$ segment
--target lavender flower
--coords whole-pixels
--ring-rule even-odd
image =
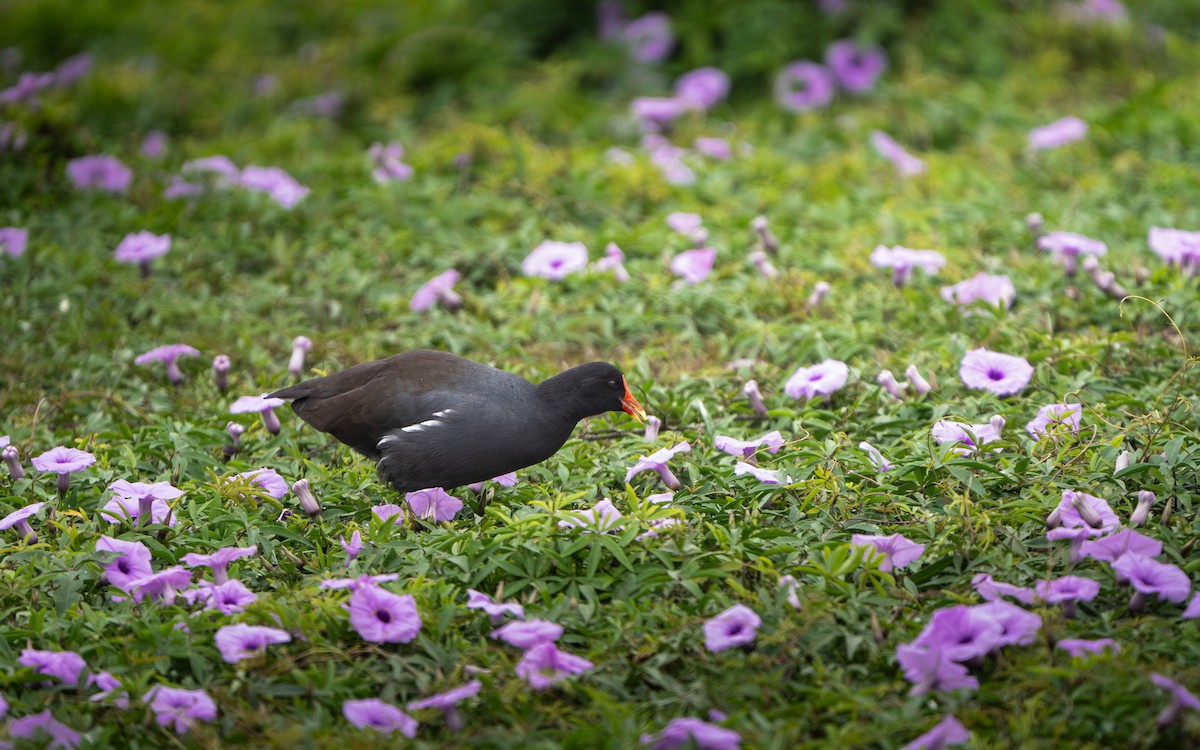
[[[571,676],[577,675],[590,670],[594,667],[593,663],[581,657],[559,650],[553,642],[545,642],[527,649],[515,668],[516,674],[523,679],[534,689],[544,689]]]
[[[641,744],[650,746],[651,750],[674,750],[678,748],[697,748],[701,750],[738,750],[741,746],[741,737],[737,732],[714,725],[693,717],[673,718],[657,736],[644,735],[640,738]]]
[[[771,279],[779,277],[779,272],[771,262],[767,253],[763,250],[754,250],[749,254],[748,259],[751,264],[756,268],[763,277]]]
[[[302,185],[282,169],[275,167],[262,167],[249,165],[242,169],[237,179],[237,184],[248,189],[267,193],[276,203],[286,209],[291,209],[310,192],[308,188]]]
[[[762,620],[752,609],[741,604],[736,604],[706,621],[703,627],[706,647],[710,652],[718,652],[735,647],[744,646],[753,642],[756,636],[757,630],[762,624]]]
[[[460,278],[460,274],[457,270],[452,268],[443,272],[421,286],[413,296],[409,307],[415,312],[421,312],[431,307],[436,303],[440,303],[445,308],[452,311],[460,309],[462,305],[462,297],[452,290]]]
[[[739,461],[735,464],[734,471],[734,476],[742,476],[748,474],[752,475],[765,484],[777,485],[782,483],[791,484],[793,479],[789,476],[781,479],[778,472],[758,467],[743,461]]]
[[[80,745],[82,741],[82,735],[54,718],[49,709],[39,713],[12,720],[8,723],[8,735],[14,738],[25,739],[33,739],[38,737],[39,733],[43,733],[49,737],[50,741],[47,747],[51,749],[62,748],[72,750]]]
[[[1075,233],[1060,231],[1055,231],[1038,239],[1037,244],[1038,249],[1051,251],[1053,256],[1059,260],[1068,276],[1072,276],[1076,273],[1079,255],[1090,255],[1095,256],[1104,255],[1107,251],[1107,246],[1104,242],[1086,237]]]
[[[835,95],[835,81],[832,73],[825,67],[811,61],[803,60],[789,63],[776,75],[774,83],[774,95],[778,104],[787,111],[797,113],[825,107],[829,105]]]
[[[999,396],[1012,395],[1021,392],[1028,384],[1033,374],[1033,368],[1027,360],[1021,357],[978,348],[970,350],[965,354],[960,366],[960,378],[967,387],[987,390]]]
[[[1197,592],[1191,599],[1181,616],[1182,619],[1195,619],[1200,618],[1200,592]]]
[[[784,445],[784,439],[778,430],[769,432],[754,440],[745,441],[722,435],[717,435],[714,440],[714,447],[731,455],[746,458],[753,456],[758,448],[765,447],[769,453],[774,454]]]
[[[621,249],[614,243],[610,242],[606,247],[605,256],[592,264],[593,271],[602,272],[611,271],[619,283],[626,283],[630,280],[630,276],[624,265],[625,255]]]
[[[680,482],[667,466],[667,462],[674,456],[680,453],[690,452],[691,448],[690,444],[685,441],[672,447],[661,449],[651,454],[641,457],[627,472],[625,481],[629,482],[631,478],[642,471],[651,470],[657,472],[662,480],[672,491],[680,488]]]
[[[1048,527],[1052,528],[1061,524],[1068,528],[1084,528],[1087,536],[1099,536],[1112,531],[1120,526],[1120,521],[1106,501],[1098,497],[1065,489],[1059,504],[1047,519]]]
[[[262,626],[253,626],[239,623],[220,627],[215,635],[215,645],[226,663],[233,663],[265,653],[266,647],[272,644],[291,642],[291,635],[284,630]]]
[[[586,268],[588,252],[583,243],[577,242],[566,243],[548,240],[538,245],[523,261],[522,267],[526,276],[539,276],[555,281],[560,281],[572,273]]]
[[[569,516],[557,523],[560,528],[580,528],[585,533],[603,532],[612,531],[621,527],[623,516],[607,497],[599,502],[592,508],[568,512]],[[663,469],[669,472],[665,467],[665,458]],[[653,456],[664,451],[659,451]]]
[[[942,648],[937,646],[922,646],[914,644],[900,644],[896,650],[896,657],[907,679],[913,684],[909,695],[916,696],[926,695],[931,691],[950,691],[962,689],[978,689],[978,680],[968,674],[966,667],[947,657]]]
[[[876,376],[876,382],[886,391],[892,396],[898,400],[903,400],[904,391],[908,386],[908,384],[899,383],[890,370],[883,370]]]
[[[1032,129],[1028,135],[1028,141],[1031,148],[1038,150],[1053,149],[1084,138],[1088,131],[1088,124],[1075,116],[1067,116],[1059,119],[1047,125]]]
[[[412,595],[396,595],[374,584],[359,586],[351,594],[349,606],[351,624],[364,640],[379,643],[408,643],[416,637],[421,627],[421,620]]]
[[[414,711],[429,708],[437,708],[441,710],[448,729],[453,732],[461,731],[463,727],[463,721],[457,709],[457,704],[466,698],[473,697],[479,693],[483,684],[478,680],[472,680],[466,684],[421,700],[410,702],[406,707],[409,711]]]
[[[148,231],[142,231],[135,233],[130,233],[123,238],[114,251],[114,256],[117,261],[124,263],[135,263],[140,265],[142,277],[147,279],[150,274],[150,264],[152,260],[164,254],[170,250],[172,240],[169,234],[156,235]]]
[[[1027,432],[1036,439],[1046,435],[1053,436],[1061,432],[1069,432],[1076,435],[1080,429],[1081,415],[1081,406],[1077,404],[1051,404],[1040,407],[1035,418],[1025,425]]]
[[[300,378],[304,369],[304,362],[306,353],[312,348],[312,341],[307,337],[302,335],[294,338],[292,351],[289,361],[288,370],[291,375],[296,378]]]
[[[1148,243],[1152,250],[1168,265],[1175,266],[1194,276],[1200,269],[1200,231],[1189,231],[1167,228],[1151,227],[1148,234]]]
[[[16,446],[8,444],[8,439],[6,435],[0,442],[0,455],[6,463],[10,478],[14,481],[24,478],[26,474],[21,464],[19,456],[19,452]]]
[[[920,174],[926,171],[926,165],[923,160],[909,153],[898,143],[884,132],[875,129],[870,135],[872,145],[878,153],[892,163],[902,178]]]
[[[167,503],[181,497],[186,493],[167,482],[150,483],[132,482],[121,479],[110,484],[108,489],[113,492],[113,497],[101,511],[101,516],[109,523],[118,523],[125,519],[141,525],[152,523],[174,525],[178,522],[171,512],[171,506]]]
[[[489,617],[493,625],[503,621],[505,615],[510,615],[518,619],[524,619],[524,609],[521,605],[514,603],[502,603],[494,602],[492,598],[481,592],[471,589],[467,589],[468,601],[466,605],[467,609],[482,609]]]
[[[1089,527],[1060,527],[1049,529],[1046,535],[1047,539],[1054,541],[1067,540],[1071,541],[1070,556],[1070,561],[1073,565],[1084,559],[1082,546],[1089,533]]]
[[[198,587],[181,592],[182,596],[191,604],[198,602],[202,603],[205,609],[218,611],[227,616],[241,613],[251,604],[257,600],[257,595],[246,587],[242,582],[236,579],[229,579],[223,583],[217,584],[205,581],[201,582]]]
[[[649,132],[657,133],[668,129],[673,121],[692,108],[689,102],[678,97],[637,97],[631,102],[630,111],[640,122],[642,127]]]
[[[931,434],[939,445],[950,443],[959,444],[952,450],[960,455],[968,455],[977,451],[979,447],[1000,439],[1005,420],[999,415],[995,415],[988,423],[976,424],[962,423],[950,420],[940,420],[931,425]]]
[[[716,250],[710,247],[687,250],[675,255],[669,266],[671,271],[682,278],[684,282],[690,285],[700,284],[712,271],[716,256]]]
[[[778,588],[786,590],[786,600],[797,612],[803,607],[798,593],[799,584],[796,578],[791,575],[782,575],[778,582]]]
[[[1130,612],[1141,612],[1151,594],[1175,603],[1183,602],[1191,592],[1191,583],[1188,575],[1175,565],[1167,563],[1162,563],[1140,554],[1130,551],[1111,564],[1118,581],[1128,581],[1135,590],[1129,605]]]
[[[1091,601],[1099,593],[1100,585],[1097,581],[1077,576],[1067,575],[1058,578],[1052,581],[1038,581],[1035,585],[1036,596],[1046,602],[1053,604],[1057,603],[1062,605],[1063,613],[1068,619],[1072,619],[1076,616],[1075,601]]]
[[[72,448],[58,446],[32,459],[31,463],[36,470],[43,472],[53,472],[57,474],[56,486],[59,493],[65,493],[69,488],[70,475],[75,472],[81,471],[95,463],[95,456],[88,452]]]
[[[0,104],[7,103],[16,104],[27,103],[33,108],[37,106],[39,93],[53,85],[55,78],[54,74],[46,72],[40,73],[28,71],[22,73],[19,77],[17,83],[5,89],[0,92]]]
[[[419,517],[432,519],[436,523],[451,521],[463,505],[462,501],[448,494],[441,488],[429,488],[405,494],[406,501],[414,514]]]
[[[90,702],[99,703],[112,698],[112,705],[121,710],[128,710],[130,701],[128,692],[123,690],[118,691],[122,686],[121,682],[107,671],[103,671],[89,675],[86,682],[88,687],[95,687],[100,688],[98,692],[89,697]]]
[[[181,558],[184,564],[190,567],[207,567],[211,570],[215,584],[222,584],[228,580],[228,564],[237,559],[257,555],[257,545],[251,545],[247,547],[227,547],[221,548],[210,554],[188,553]]]
[[[388,503],[373,507],[372,512],[382,521],[386,523],[391,519],[395,519],[392,525],[399,525],[403,523],[406,517],[406,513],[400,506]]]
[[[392,181],[404,181],[409,179],[415,174],[412,166],[402,161],[405,152],[402,145],[393,141],[386,145],[376,142],[369,147],[368,155],[374,167],[372,174],[374,180],[380,184]]]
[[[827,397],[845,385],[849,374],[848,366],[843,361],[827,359],[815,365],[799,367],[785,383],[784,391],[790,398],[814,398],[818,396]]]
[[[866,452],[873,467],[876,471],[882,473],[890,470],[894,467],[885,458],[879,450],[865,440],[858,444],[858,448]]]
[[[1083,541],[1081,555],[1108,562],[1114,562],[1128,552],[1132,552],[1149,557],[1155,557],[1162,553],[1163,546],[1160,541],[1144,535],[1130,529],[1122,529],[1109,535],[1093,540]]]
[[[893,272],[893,281],[896,287],[904,286],[908,279],[913,268],[919,268],[928,275],[935,275],[939,269],[945,265],[945,258],[938,252],[931,250],[915,250],[901,246],[888,247],[881,244],[876,246],[870,256],[870,262],[878,268],[891,268]]]
[[[912,542],[901,534],[897,533],[889,536],[857,534],[852,535],[851,544],[855,547],[865,547],[871,549],[875,554],[863,557],[881,557],[877,568],[882,572],[889,573],[896,568],[905,567],[914,562],[922,556],[926,545]]]
[[[282,399],[271,397],[263,394],[256,396],[241,396],[230,406],[229,413],[236,414],[258,412],[261,416],[265,427],[272,435],[278,435],[281,430],[281,425],[273,409],[287,403]]]
[[[948,715],[930,730],[902,748],[901,750],[943,750],[949,746],[965,743],[970,739],[971,733],[952,715]]]
[[[693,147],[697,153],[719,161],[726,161],[732,157],[732,151],[728,141],[722,138],[712,137],[697,137],[693,142]]]
[[[664,12],[650,12],[630,22],[620,31],[620,39],[628,47],[633,58],[639,62],[648,63],[662,62],[670,53],[674,44],[674,36],[670,19]]]
[[[549,621],[538,619],[529,620],[514,620],[495,630],[491,634],[492,639],[500,639],[513,646],[522,649],[528,649],[541,644],[553,642],[563,635],[564,630],[562,626]]]
[[[23,228],[11,227],[0,227],[0,251],[14,258],[22,256],[26,250],[28,238],[28,230]],[[4,150],[0,145],[0,151]]]
[[[1006,309],[1010,308],[1015,298],[1015,288],[1008,276],[994,275],[981,272],[974,276],[954,285],[941,287],[942,298],[963,307],[970,305],[977,301],[982,300],[993,306],[1002,304]]]
[[[656,416],[651,415],[647,417],[643,438],[646,442],[654,442],[658,436],[663,422]]]
[[[184,734],[199,721],[211,721],[216,718],[217,712],[215,703],[204,690],[191,690],[155,685],[143,698],[143,702],[147,703],[156,716],[156,721],[160,726],[173,727],[178,734]]]
[[[343,716],[357,728],[371,728],[384,735],[388,735],[397,730],[409,738],[414,738],[419,723],[407,715],[397,707],[374,698],[369,699],[343,701]]]
[[[37,544],[38,536],[27,520],[37,514],[46,503],[42,502],[37,502],[21,508],[6,515],[0,522],[0,531],[15,527],[27,544]]]
[[[1155,493],[1147,490],[1143,490],[1138,492],[1138,499],[1136,508],[1130,518],[1130,525],[1137,527],[1143,526],[1156,499]]]
[[[348,543],[343,535],[339,537],[339,541],[346,555],[345,565],[349,567],[351,563],[363,550],[365,546],[362,540],[361,533],[356,529],[351,536],[351,538]]]
[[[882,48],[876,46],[862,47],[850,38],[833,42],[826,50],[825,61],[840,87],[847,91],[857,93],[868,90],[874,86],[876,81],[887,65],[887,58]]]
[[[187,344],[177,343],[178,344],[162,345],[144,353],[135,358],[135,364],[144,365],[154,362],[161,362],[165,363],[168,380],[172,385],[177,385],[182,382],[183,377],[176,360],[180,357],[199,355],[199,351]]]
[[[757,236],[764,250],[775,255],[778,251],[778,242],[776,238],[769,228],[769,223],[766,215],[759,215],[752,220],[750,226]]]
[[[727,97],[730,87],[729,76],[719,69],[714,67],[702,67],[683,74],[677,79],[674,86],[676,96],[693,108],[701,110],[708,110]]]
[[[1032,605],[1036,594],[1032,589],[1002,582],[995,581],[990,574],[981,573],[975,575],[972,580],[972,586],[984,601],[995,601],[1004,596],[1010,596],[1027,605]]]
[[[810,312],[820,306],[832,288],[830,284],[824,281],[819,281],[814,285],[810,295],[806,302],[806,309]]]
[[[922,395],[931,391],[932,387],[921,375],[914,364],[910,364],[905,371],[905,377],[913,387],[914,391],[917,395]]]
[[[963,662],[985,655],[1001,644],[1005,629],[990,612],[965,605],[956,605],[935,611],[927,625],[913,642],[913,646],[941,650],[946,659],[957,662]]]
[[[1200,711],[1200,701],[1181,684],[1158,673],[1152,673],[1150,679],[1153,684],[1170,692],[1172,700],[1171,704],[1163,709],[1156,718],[1157,725],[1161,727],[1174,722],[1182,709],[1186,708],[1196,711]]]
[[[141,542],[129,542],[102,535],[96,542],[96,551],[117,553],[117,556],[108,561],[104,566],[104,576],[108,583],[126,592],[130,591],[132,582],[153,574],[151,551]]]
[[[173,566],[162,571],[128,582],[128,589],[136,603],[148,598],[168,606],[173,603],[179,590],[191,584],[191,573],[178,566]]]
[[[87,664],[81,655],[72,651],[58,651],[38,650],[27,648],[22,650],[18,660],[19,664],[34,669],[37,673],[55,678],[69,686],[76,687]]]
[[[751,407],[759,416],[764,417],[768,416],[768,411],[762,399],[758,384],[755,380],[750,380],[745,383],[743,387],[743,394],[746,395]]]
[[[132,171],[115,157],[104,155],[93,155],[70,160],[67,165],[67,175],[75,187],[81,189],[93,189],[118,194],[127,192],[132,180]]]
[[[319,501],[313,493],[307,479],[301,479],[294,483],[291,488],[294,494],[296,495],[302,509],[307,514],[311,516],[316,516],[320,514],[321,510],[321,506]]]
[[[228,386],[228,374],[231,368],[231,360],[227,355],[221,354],[215,356],[212,362],[212,366],[214,378],[214,383],[219,391],[224,392]],[[233,443],[236,448],[237,441],[235,438]]]
[[[1106,650],[1115,653],[1120,651],[1119,643],[1110,638],[1092,640],[1076,639],[1063,639],[1056,642],[1055,647],[1065,650],[1073,657],[1083,657],[1094,654],[1099,654]]]
[[[153,159],[157,159],[164,155],[168,145],[168,137],[166,133],[158,129],[148,132],[142,142],[140,150],[143,156]]]

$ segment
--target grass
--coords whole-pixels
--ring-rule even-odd
[[[82,49],[96,54],[96,71],[70,89],[46,92],[39,107],[0,110],[30,136],[24,150],[0,154],[0,224],[29,228],[29,251],[0,259],[0,428],[27,459],[59,444],[90,450],[98,459],[59,497],[48,474],[0,480],[0,510],[46,501],[35,545],[0,536],[0,688],[13,719],[46,709],[99,746],[314,747],[398,745],[342,719],[342,701],[373,696],[400,705],[465,682],[476,667],[485,689],[464,708],[465,730],[451,734],[436,711],[420,711],[416,747],[629,747],[673,718],[722,711],[749,748],[900,747],[952,712],[975,734],[969,747],[1190,747],[1200,741],[1200,716],[1155,727],[1167,695],[1146,679],[1155,670],[1200,689],[1200,632],[1168,602],[1133,615],[1107,563],[1069,563],[1067,544],[1046,541],[1043,521],[1066,488],[1105,497],[1123,520],[1144,488],[1159,496],[1147,533],[1195,580],[1196,511],[1195,280],[1161,264],[1145,244],[1149,226],[1200,229],[1200,44],[1184,3],[1136,4],[1129,24],[1077,24],[1053,7],[985,3],[866,4],[842,22],[784,3],[688,3],[673,9],[680,49],[660,70],[635,67],[558,4],[329,4],[176,2],[167,14],[147,3],[4,3],[0,47],[20,45],[24,69],[45,70]],[[449,350],[537,380],[592,358],[613,360],[665,431],[649,444],[625,416],[592,418],[552,460],[521,471],[515,488],[488,487],[482,515],[474,497],[452,523],[385,526],[369,509],[401,499],[375,479],[373,465],[286,414],[278,437],[247,417],[239,453],[224,458],[231,401],[285,385],[292,337],[311,336],[308,375],[420,347]],[[1068,572],[1099,580],[1102,593],[1072,621],[1039,604],[1043,627],[1036,643],[1006,648],[975,669],[979,690],[912,698],[894,655],[940,607],[978,601],[969,584],[978,572],[1025,586]],[[192,551],[257,544],[259,554],[232,567],[259,600],[237,617],[111,600],[94,544],[101,533],[146,543],[159,570]],[[670,185],[639,151],[626,106],[635,94],[663,95],[676,74],[715,63],[734,77],[731,101],[678,123],[674,143],[714,134],[754,149],[724,163],[695,159],[696,184]],[[769,98],[772,71],[852,32],[885,41],[892,63],[877,89],[815,113],[786,115]],[[512,673],[520,652],[490,639],[487,617],[464,608],[468,587],[523,604],[528,614],[564,625],[561,645],[597,667],[560,687],[536,693]],[[367,644],[348,623],[344,593],[317,590],[320,579],[346,574],[339,539],[357,529],[369,543],[348,574],[399,573],[390,590],[414,595],[424,626],[410,645]],[[211,155],[284,168],[312,191],[290,212],[247,190],[215,191],[194,201],[166,201],[160,191],[185,160]],[[1114,301],[1035,250],[1024,216],[1036,210],[1050,226],[1106,240],[1104,263],[1137,298]],[[624,248],[632,282],[583,273],[556,283],[522,276],[520,261],[545,238]],[[125,712],[17,665],[22,648],[73,650],[122,681],[135,703]],[[169,481],[185,491],[175,527],[110,525],[97,516],[112,481]],[[963,387],[956,374],[964,351],[981,346],[1029,358],[1036,375],[1020,396],[1002,399]],[[138,700],[154,684],[207,689],[220,714],[182,736],[158,726]],[[696,287],[679,286],[665,262],[690,245],[664,222],[670,211],[700,212],[719,252],[713,275]],[[788,443],[759,462],[793,477],[781,488],[734,475],[734,460],[712,447],[715,434],[752,438],[778,428]],[[878,243],[938,249],[949,261],[942,273],[898,289],[866,259]],[[1008,420],[999,452],[963,457],[933,443],[928,428],[942,417],[982,423],[996,413]],[[232,621],[279,626],[304,637],[232,666],[220,660],[212,635]],[[110,152],[135,169],[133,187],[120,197],[72,189],[64,174],[67,159]],[[1012,309],[955,310],[937,289],[983,270],[1010,275],[1019,295]],[[280,516],[296,499],[273,500],[225,478],[263,465],[315,487],[322,514]],[[702,623],[737,602],[764,619],[752,651],[707,652]],[[782,384],[795,368],[832,357],[849,363],[851,379],[829,402],[788,399]],[[852,550],[851,534],[896,532],[927,546],[921,561],[892,575]],[[622,481],[636,457],[686,438],[695,450],[672,461],[683,486],[667,509],[644,500],[664,488],[650,472]],[[144,229],[172,234],[174,244],[146,279],[111,256],[123,235]],[[407,303],[418,285],[450,266],[462,271],[463,310],[413,313]],[[1066,400],[1084,405],[1080,435],[1036,442],[1022,428],[1042,405]],[[1027,131],[1070,113],[1090,123],[1086,140],[1035,155],[1024,148]],[[567,533],[557,522],[607,496],[630,520],[614,534]],[[763,279],[744,258],[756,241],[747,224],[762,212],[780,241],[780,279]],[[368,145],[399,140],[415,177],[383,186],[370,180]],[[176,340],[198,347],[178,388],[134,356]],[[867,143],[878,127],[928,161],[927,174],[904,180]],[[880,368],[901,372],[912,362],[936,384],[927,397],[892,400],[873,382]],[[1051,647],[1061,637],[1117,639],[1121,652],[1079,661]],[[335,89],[347,97],[336,117],[303,115],[292,103]],[[216,391],[207,364],[219,352],[233,357],[230,392]],[[141,137],[158,127],[171,137],[163,160],[140,156]],[[757,418],[740,393],[747,377],[762,384],[770,416]],[[875,444],[895,466],[877,475],[858,442]],[[681,518],[680,530],[637,541],[652,520]],[[784,573],[799,579],[799,612],[776,586]],[[819,279],[834,289],[817,311],[805,302]],[[608,161],[612,145],[639,154],[629,167]],[[255,79],[270,73],[275,92],[255,94]],[[1113,473],[1120,451],[1133,451],[1133,465]]]

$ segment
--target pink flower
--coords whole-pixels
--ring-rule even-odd
[[[931,426],[931,434],[939,445],[949,443],[962,444],[954,447],[954,452],[963,455],[968,455],[977,451],[978,447],[1000,439],[1002,430],[1005,424],[1004,418],[996,414],[989,423],[975,424],[970,424],[947,420],[939,420]]]
[[[734,470],[734,476],[741,476],[749,474],[758,479],[761,483],[774,485],[781,484],[790,484],[793,479],[789,476],[780,479],[779,472],[759,467],[739,460],[735,465]]]
[[[1061,434],[1077,434],[1080,428],[1081,416],[1081,404],[1051,404],[1040,407],[1035,418],[1025,425],[1027,432],[1035,439],[1048,435],[1052,437]]]
[[[548,240],[538,245],[521,265],[526,276],[539,276],[555,281],[560,281],[572,273],[586,268],[588,252],[583,243],[577,242],[566,243]]]
[[[930,730],[902,748],[901,750],[943,750],[949,746],[965,743],[970,739],[971,733],[952,715],[948,715]]]
[[[656,471],[667,487],[673,490],[679,488],[680,482],[667,466],[667,462],[677,454],[690,452],[691,447],[688,442],[684,441],[672,447],[661,449],[651,454],[641,457],[627,472],[625,481],[629,482],[631,478],[642,471],[651,470]]]
[[[738,750],[741,746],[741,737],[737,732],[714,725],[692,717],[673,718],[657,736],[645,735],[640,738],[641,744],[650,746],[651,750],[674,750],[678,748],[697,748],[701,750]]]
[[[765,447],[767,451],[774,455],[785,444],[782,435],[779,431],[771,431],[756,439],[745,441],[722,435],[717,435],[714,440],[714,447],[736,457],[747,458],[753,456],[759,447]]]
[[[694,285],[704,280],[711,273],[716,257],[716,250],[712,248],[699,248],[681,252],[674,257],[670,264],[670,270],[682,278],[687,284]]]
[[[374,167],[372,175],[376,182],[381,183],[392,181],[402,181],[410,179],[414,173],[413,167],[401,161],[404,155],[404,150],[401,144],[392,142],[385,145],[377,142],[369,148],[368,155]]]
[[[732,151],[728,142],[724,138],[708,137],[697,137],[693,142],[694,149],[699,153],[710,158],[722,161],[729,160],[732,156]]]
[[[265,653],[267,645],[290,642],[292,636],[284,630],[262,626],[253,626],[242,623],[220,627],[215,635],[215,645],[226,663],[233,663]]]
[[[1042,250],[1051,251],[1053,256],[1061,262],[1067,275],[1075,275],[1078,265],[1078,256],[1083,255],[1099,256],[1107,253],[1107,244],[1072,232],[1056,231],[1041,237],[1037,241],[1037,247]]]
[[[630,276],[624,265],[625,256],[622,250],[614,243],[610,242],[606,247],[606,255],[591,265],[594,270],[600,272],[611,271],[618,282],[625,283],[630,280]]]
[[[520,604],[512,603],[501,603],[495,602],[487,595],[472,589],[467,589],[468,601],[466,607],[470,609],[481,609],[488,615],[493,625],[503,620],[505,615],[510,615],[518,619],[524,619],[524,609]]]
[[[131,184],[133,174],[131,170],[115,157],[104,155],[96,155],[82,157],[70,160],[67,165],[67,174],[72,183],[79,189],[94,189],[117,194],[126,192]]]
[[[239,547],[233,546],[221,548],[209,554],[189,553],[182,556],[182,562],[189,567],[207,567],[211,570],[214,581],[218,585],[228,581],[228,565],[235,560],[257,555],[257,545],[251,545],[247,547]]]
[[[1148,242],[1152,250],[1167,264],[1178,267],[1192,275],[1200,271],[1200,231],[1189,231],[1155,227],[1151,227],[1148,234]]]
[[[818,396],[828,396],[844,386],[848,378],[849,372],[848,366],[843,361],[827,359],[815,365],[798,368],[785,383],[784,391],[791,398],[814,398]]]
[[[278,418],[274,413],[274,409],[287,403],[282,399],[268,396],[264,394],[241,396],[231,404],[229,410],[231,414],[254,413],[259,413],[267,430],[272,434],[277,435],[281,430],[281,425]]]
[[[661,129],[665,129],[676,119],[689,110],[690,106],[688,102],[678,97],[637,97],[631,102],[630,109],[631,113],[642,122],[643,127],[652,132],[657,132]]]
[[[155,712],[157,724],[164,727],[173,726],[177,733],[184,734],[198,721],[211,721],[216,718],[217,712],[215,703],[204,690],[189,690],[156,685],[143,698],[143,702],[148,703],[151,711]]]
[[[970,388],[987,390],[999,396],[1013,395],[1021,392],[1028,384],[1032,377],[1034,370],[1028,361],[1022,357],[1000,353],[981,348],[968,350],[960,363],[960,377],[965,385]]]
[[[514,620],[495,630],[491,634],[491,638],[502,640],[512,646],[522,649],[528,649],[541,644],[557,641],[564,631],[561,625],[549,621],[538,619],[529,620]]]
[[[155,159],[160,157],[165,153],[168,143],[168,138],[166,133],[160,130],[153,130],[148,132],[143,140],[140,150],[142,154],[148,158]]]
[[[37,544],[38,536],[27,520],[37,514],[47,503],[43,501],[27,505],[6,515],[0,522],[0,531],[15,527],[20,534],[23,540],[30,544]]]
[[[179,521],[171,511],[170,502],[182,497],[185,493],[167,482],[143,483],[119,479],[108,485],[114,496],[101,511],[101,515],[107,522],[115,524],[125,520],[134,521],[141,525],[152,523],[174,526]]]
[[[1036,150],[1053,149],[1084,138],[1088,131],[1088,125],[1082,120],[1073,116],[1068,116],[1055,121],[1047,125],[1031,130],[1028,137],[1030,147]]]
[[[586,533],[611,531],[620,528],[623,516],[608,497],[596,503],[593,508],[575,511],[569,511],[566,519],[558,522],[559,528],[579,528]]]
[[[60,493],[65,493],[69,487],[69,478],[71,474],[87,468],[95,463],[95,456],[89,452],[67,447],[58,446],[32,459],[31,463],[35,469],[41,472],[52,472],[58,474],[57,483],[57,488]]]
[[[281,499],[286,495],[289,489],[287,481],[273,469],[265,468],[243,472],[234,475],[234,479],[259,487],[265,493],[275,499]]]

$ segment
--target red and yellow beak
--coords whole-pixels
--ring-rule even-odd
[[[632,416],[640,422],[645,423],[647,419],[646,412],[640,403],[634,398],[629,389],[627,381],[622,378],[622,381],[625,388],[625,392],[621,402],[624,411]]]

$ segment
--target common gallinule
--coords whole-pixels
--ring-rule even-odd
[[[630,392],[621,371],[610,363],[594,362],[572,368],[535,385],[522,377],[445,352],[417,350],[362,364],[277,391],[272,396],[291,400],[293,410],[312,427],[329,434],[368,457],[377,460],[379,476],[399,492],[435,487],[451,488],[489,479],[545,460],[559,450],[581,419],[610,411],[623,411],[644,422],[647,414]]]

